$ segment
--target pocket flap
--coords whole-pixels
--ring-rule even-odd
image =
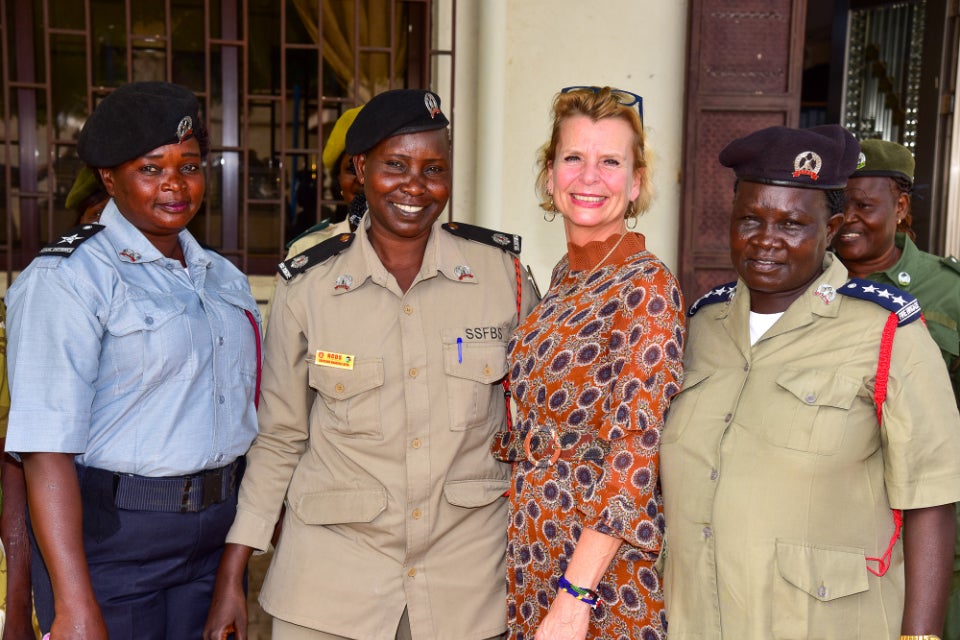
[[[386,493],[384,489],[344,489],[305,493],[291,502],[291,508],[297,516],[307,524],[316,525],[369,522],[386,509]]]
[[[259,322],[261,319],[256,301],[251,294],[245,291],[239,290],[224,289],[216,291],[222,299],[228,303],[243,310],[250,311],[255,317]]]
[[[309,379],[311,386],[326,396],[338,400],[344,400],[383,385],[384,381],[384,372],[382,360],[378,359],[356,359],[353,369],[344,369],[314,364],[313,358],[310,356]]]
[[[509,489],[510,481],[497,479],[481,479],[479,480],[471,480],[449,481],[444,484],[444,496],[449,503],[455,506],[470,508],[486,506],[502,496]]]
[[[806,370],[795,370],[787,369],[778,375],[777,384],[794,395],[802,402],[808,405],[836,407],[842,409],[849,409],[853,404],[860,390],[861,385],[860,381],[834,372]]]
[[[700,370],[685,370],[683,374],[683,383],[681,389],[681,393],[696,386],[711,376],[713,372]]]
[[[123,336],[142,331],[154,331],[162,326],[172,318],[182,315],[185,309],[185,303],[170,295],[157,294],[151,297],[137,298],[125,298],[115,309],[107,328],[112,335]]]
[[[783,579],[816,599],[824,602],[865,591],[869,589],[864,549],[852,547],[813,545],[779,540],[775,543],[778,571]]]

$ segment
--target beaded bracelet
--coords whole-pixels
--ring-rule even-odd
[[[558,588],[564,591],[578,600],[588,605],[592,608],[596,608],[599,598],[597,591],[576,586],[569,582],[565,575],[560,575],[558,582]]]

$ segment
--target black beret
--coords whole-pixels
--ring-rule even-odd
[[[346,151],[350,156],[367,152],[384,139],[398,135],[440,129],[449,126],[449,121],[440,110],[440,98],[434,92],[412,89],[401,89],[384,92],[373,97],[357,115],[346,136]]]
[[[111,168],[143,155],[152,150],[165,145],[181,142],[192,137],[195,128],[199,126],[199,103],[193,92],[182,86],[165,82],[137,82],[120,86],[100,102],[81,130],[78,142],[77,153],[84,162],[93,167]]]
[[[909,149],[895,142],[874,139],[860,141],[861,152],[857,168],[851,177],[870,177],[877,176],[906,179],[911,185],[914,181],[915,159]]]
[[[763,129],[732,141],[720,152],[719,161],[725,166],[733,169],[739,180],[785,186],[824,189],[836,189],[845,187],[848,178],[856,169],[860,148],[853,135],[840,125],[825,125],[806,129],[796,129],[780,126]]]

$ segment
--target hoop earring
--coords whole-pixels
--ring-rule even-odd
[[[557,213],[556,210],[552,208],[550,211],[544,211],[543,216],[544,221],[549,223],[554,221]],[[551,204],[552,206],[552,199]]]
[[[638,222],[638,218],[635,216],[631,216],[626,219],[626,227],[628,230],[632,230],[636,229]]]

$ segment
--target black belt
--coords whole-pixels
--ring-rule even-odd
[[[115,472],[89,467],[83,469],[83,474],[112,475],[114,505],[120,509],[158,512],[189,513],[202,511],[208,507],[225,501],[236,494],[242,472],[242,457],[226,466],[189,475],[168,477],[151,477]]]

